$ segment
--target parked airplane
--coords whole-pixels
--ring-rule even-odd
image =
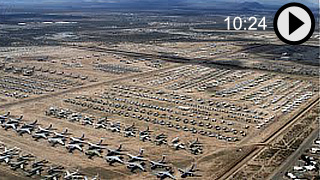
[[[128,162],[143,161],[147,161],[147,159],[143,158],[143,155],[144,149],[140,149],[139,154],[135,156],[136,155],[132,155],[128,153],[127,156],[129,156],[129,158],[130,158]]]
[[[106,161],[110,164],[108,165],[113,165],[115,163],[125,164],[123,160],[123,157],[121,156],[107,156],[105,157]]]
[[[178,168],[178,169],[181,174],[181,178],[191,177],[198,176],[195,174],[196,168],[196,164],[192,164],[192,166],[190,168],[186,169],[182,169]]]
[[[123,155],[122,150],[122,145],[121,143],[118,149],[109,149],[108,147],[107,151],[108,150],[107,156],[119,155]]]
[[[173,171],[169,170],[171,171],[160,171],[155,173],[156,176],[162,180],[166,178],[170,178],[174,180],[177,178],[173,175]]]
[[[170,167],[170,166],[166,164],[165,160],[165,156],[162,156],[162,159],[159,161],[155,161],[149,160],[150,164],[150,168],[152,169],[161,168],[166,168]]]
[[[127,164],[127,168],[130,169],[131,172],[133,172],[138,169],[142,171],[146,172],[146,169],[144,168],[145,164],[144,162],[136,163],[138,162],[127,162],[129,163],[125,163]]]
[[[102,144],[103,140],[102,139],[99,141],[100,142],[96,144],[88,142],[87,143],[89,146],[89,148],[87,149],[91,150],[95,149],[101,151],[104,149],[106,149],[105,144]]]

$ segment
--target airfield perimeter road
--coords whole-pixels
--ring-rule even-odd
[[[302,117],[314,107],[319,104],[319,97],[316,98],[316,99],[294,116],[282,126],[275,131],[265,139],[261,142],[264,144],[269,144],[283,132],[288,128],[294,124],[298,120]],[[245,155],[237,161],[233,163],[233,165],[224,172],[219,175],[217,179],[223,180],[221,179],[227,179],[238,170],[242,167],[250,160],[262,150],[265,148],[263,147],[255,147]]]

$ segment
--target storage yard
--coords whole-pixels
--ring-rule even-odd
[[[44,179],[48,180],[69,179],[97,180],[102,179],[220,179],[274,179],[319,178],[319,138],[312,139],[313,144],[306,147],[306,142],[319,128],[319,66],[315,61],[319,57],[318,48],[315,44],[315,36],[304,46],[300,46],[295,49],[290,46],[282,45],[275,37],[273,31],[257,32],[232,32],[220,30],[215,31],[209,27],[221,25],[221,16],[206,17],[210,20],[202,22],[201,15],[191,15],[188,20],[196,22],[184,22],[184,18],[172,16],[176,22],[170,22],[160,15],[148,14],[105,13],[106,17],[89,14],[78,19],[75,15],[72,20],[42,23],[21,23],[3,25],[5,32],[52,27],[56,28],[57,32],[45,34],[40,33],[31,39],[16,41],[12,37],[9,45],[1,44],[0,51],[0,172],[3,180],[22,179]],[[65,27],[78,29],[73,32],[65,32]],[[129,17],[132,24],[126,23]],[[213,23],[211,17],[219,22]],[[113,26],[116,21],[120,27]],[[20,37],[17,32],[13,37]]]

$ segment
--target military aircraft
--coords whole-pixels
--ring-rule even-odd
[[[92,180],[100,180],[99,175],[98,173],[96,176],[91,179]],[[84,177],[84,180],[90,180],[86,177]]]
[[[2,127],[6,130],[10,129],[11,128],[15,130],[16,130],[20,123],[23,117],[22,115],[21,117],[16,119],[12,118],[9,118],[7,122],[6,120],[6,122],[2,124]]]
[[[16,170],[20,168],[20,169],[24,170],[25,166],[28,165],[28,161],[26,160],[17,160],[19,161],[12,162],[12,161],[7,163],[9,166],[10,164],[10,166],[12,170]]]
[[[78,138],[76,137],[70,137],[70,141],[71,139],[70,144],[86,144],[85,140],[84,142],[85,138],[85,134],[82,134],[82,136]]]
[[[70,143],[66,145],[65,146],[67,150],[68,148],[69,153],[73,153],[74,150],[80,150],[78,151],[83,152],[83,147],[82,149],[83,145],[84,144],[78,143]]]
[[[47,162],[48,163],[50,162],[46,160],[42,160],[40,161],[36,161],[32,164],[32,168],[39,167],[41,166],[42,167],[46,166]]]
[[[175,180],[176,179],[174,175],[173,176],[173,171],[171,170],[169,171],[159,171],[155,173],[156,176],[162,180],[166,178],[170,178]]]
[[[53,147],[57,144],[61,144],[59,145],[65,146],[65,141],[67,140],[63,137],[48,137],[48,141],[51,145]]]
[[[48,139],[48,136],[52,133],[54,133],[51,131],[55,129],[51,128],[54,126],[51,124],[46,128],[42,128],[41,126],[38,126],[38,129],[32,136],[35,140],[36,141],[42,138],[44,139]]]
[[[107,151],[108,150],[107,156],[119,155],[123,155],[122,151],[121,153],[122,149],[122,145],[121,143],[118,149],[109,149],[108,147]]]
[[[29,161],[33,159],[34,159],[35,156],[31,154],[26,154],[28,155],[22,155],[21,157],[21,155],[16,159],[19,161],[20,161],[24,160]]]
[[[50,174],[43,176],[41,180],[59,180],[61,176],[61,173],[53,173],[51,174]]]
[[[13,118],[9,118],[9,122],[12,123],[20,123],[23,118],[23,115],[19,116],[21,117],[15,119]]]
[[[107,156],[105,157],[106,161],[110,164],[108,165],[112,165],[111,166],[115,163],[125,164],[124,160],[123,162],[123,157],[121,156]]]
[[[127,164],[127,168],[130,169],[131,172],[133,172],[138,169],[142,171],[146,172],[146,169],[144,168],[145,164],[144,162],[136,163],[138,162],[127,162],[129,163],[125,163]]]
[[[89,148],[87,149],[91,150],[95,149],[101,151],[104,149],[106,149],[105,144],[102,144],[103,140],[102,139],[99,141],[100,142],[96,144],[88,142],[87,143],[89,146]]]
[[[94,123],[94,121],[93,123],[94,119],[90,117],[86,117],[88,116],[84,117],[81,123],[83,125],[93,125]]]
[[[6,120],[9,118],[10,114],[10,112],[5,113],[7,114],[1,115],[0,116],[0,122],[2,125],[5,121]]]
[[[16,130],[19,135],[21,136],[26,133],[30,135],[31,133],[34,129],[38,121],[36,119],[33,123],[27,124],[22,125],[19,129]]]
[[[136,130],[135,123],[133,123],[133,124],[127,127],[125,127],[124,131],[135,131]]]
[[[89,150],[85,151],[85,155],[87,155],[89,159],[91,159],[95,156],[100,157],[102,157],[102,155],[100,151],[95,149],[91,149],[93,150]]]
[[[37,141],[42,138],[44,139],[48,139],[48,137],[50,134],[50,132],[47,132],[43,131],[45,132],[39,131],[35,132],[32,136],[35,140],[36,141]]]
[[[40,126],[38,126],[38,128],[37,132],[41,132],[50,133],[54,130],[56,129],[53,129],[53,125],[51,123],[47,128],[43,128]]]
[[[94,125],[95,128],[98,129],[106,129],[107,125],[107,118],[102,118],[98,120]]]
[[[72,173],[67,170],[65,173],[65,176],[62,178],[65,180],[82,179],[84,179],[84,175],[83,174],[78,171],[80,170],[77,170],[73,172]]]
[[[147,159],[143,158],[143,155],[144,149],[140,149],[139,154],[135,156],[136,155],[132,155],[128,153],[127,156],[129,156],[129,158],[130,158],[128,162],[143,161],[147,161]]]
[[[27,177],[31,177],[35,175],[41,175],[42,171],[44,171],[43,166],[40,166],[33,168],[29,170],[26,170],[25,172]]]
[[[165,160],[165,156],[162,156],[162,159],[159,161],[155,161],[149,160],[150,164],[150,168],[152,169],[161,168],[169,168],[170,166],[166,164]]]
[[[53,137],[62,138],[67,138],[67,135],[71,135],[70,134],[68,129],[65,129],[64,131],[60,133],[56,132],[53,132],[55,136]]]
[[[17,155],[17,151],[20,151],[20,149],[16,147],[14,147],[9,149],[6,147],[2,147],[4,148],[0,148],[5,150],[1,153],[0,154],[4,155],[9,154],[13,154]]]
[[[48,141],[53,147],[57,144],[59,144],[65,146],[65,143],[68,133],[69,135],[68,130],[69,129],[65,129],[62,133],[54,132],[53,131],[54,135],[53,137],[49,137],[48,140]]]
[[[4,162],[8,164],[13,157],[15,155],[9,154],[1,154],[0,157],[0,162]]]
[[[50,167],[47,171],[48,174],[52,174],[59,173],[63,172],[64,167],[62,166],[50,166]]]
[[[200,176],[195,174],[196,168],[196,164],[192,164],[192,166],[190,168],[186,169],[182,169],[178,168],[178,169],[181,174],[181,178],[191,177],[198,176]]]
[[[191,148],[198,146],[202,144],[201,141],[200,143],[198,137],[197,139],[193,141],[188,143],[188,146]]]
[[[182,149],[186,149],[185,145],[183,145],[185,144],[180,142],[180,138],[178,137],[177,137],[175,138],[171,141],[172,145],[173,148],[177,150]]]
[[[157,145],[167,144],[167,135],[166,135],[163,133],[160,134],[156,136],[154,141],[156,144]]]

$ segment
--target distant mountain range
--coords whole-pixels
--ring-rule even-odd
[[[41,5],[54,6],[93,7],[104,7],[131,8],[154,9],[160,8],[161,9],[165,8],[169,9],[178,8],[189,8],[220,9],[233,8],[237,9],[250,10],[255,10],[273,8],[278,8],[282,5],[292,1],[288,0],[231,0],[1,0],[0,4],[24,5]],[[302,3],[310,7],[319,8],[318,4],[318,0],[304,0]]]

